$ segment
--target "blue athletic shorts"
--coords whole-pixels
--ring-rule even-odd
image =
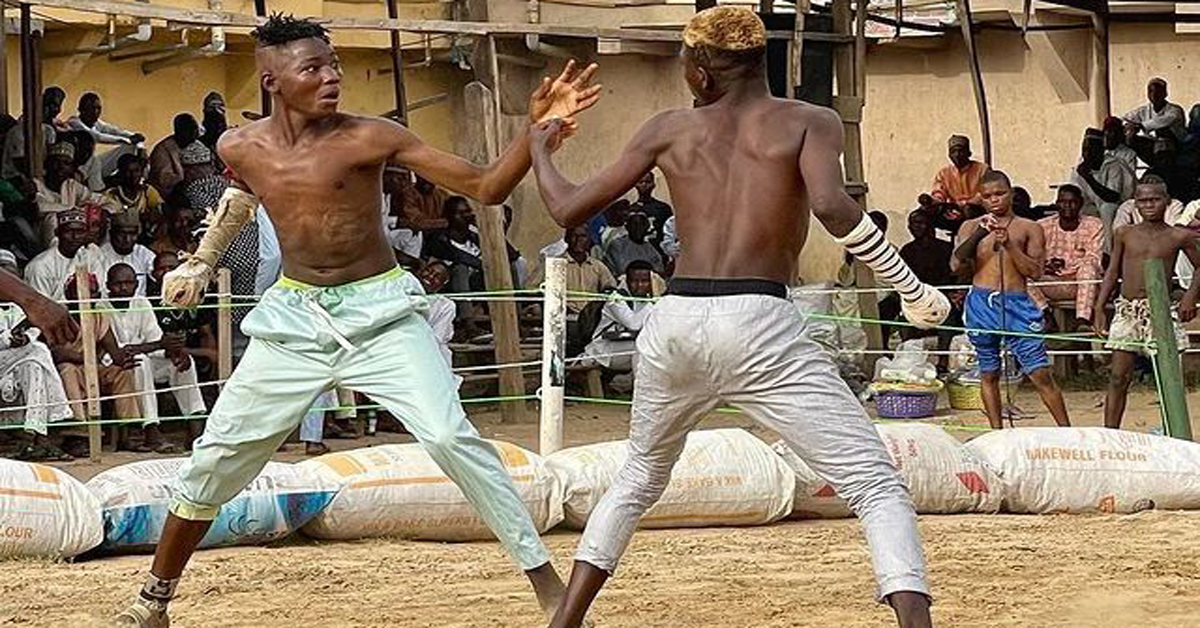
[[[1026,292],[1000,292],[973,286],[968,293],[965,305],[965,322],[968,329],[985,331],[969,331],[968,336],[976,349],[980,373],[999,373],[1001,369],[1001,343],[1003,342],[1015,356],[1023,373],[1028,374],[1051,365],[1042,338],[993,334],[986,331],[1001,331],[1040,334],[1044,331],[1043,314]]]

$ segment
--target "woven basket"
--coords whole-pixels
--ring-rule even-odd
[[[931,417],[936,413],[939,394],[937,390],[931,391],[882,391],[876,394],[875,401],[877,412],[880,418],[895,419],[914,419]]]
[[[977,383],[966,384],[952,381],[947,386],[949,400],[951,408],[959,410],[982,410],[984,407],[981,392],[981,386]]]

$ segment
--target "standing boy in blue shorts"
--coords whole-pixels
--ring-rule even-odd
[[[1062,393],[1053,379],[1044,340],[1040,336],[1044,330],[1042,313],[1027,293],[1027,280],[1042,275],[1045,249],[1044,233],[1035,222],[1016,216],[1012,210],[1013,193],[1010,179],[1002,171],[990,171],[981,180],[983,201],[988,214],[963,223],[951,264],[953,272],[964,274],[971,270],[972,285],[965,304],[964,317],[969,336],[976,349],[982,377],[982,395],[986,412],[992,429],[1002,429],[1000,387],[1002,342],[1015,355],[1022,372],[1029,377],[1058,425],[1064,427],[1070,425]]]

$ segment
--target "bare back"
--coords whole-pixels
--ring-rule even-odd
[[[809,121],[817,108],[793,101],[762,97],[746,103],[712,105],[696,109],[671,112],[662,129],[670,134],[670,144],[657,156],[656,164],[665,175],[676,211],[677,232],[683,247],[675,272],[680,277],[721,278],[762,278],[790,284],[795,278],[798,258],[806,239],[810,221],[804,181],[801,176],[799,162]]]
[[[395,267],[395,257],[383,231],[381,216],[383,168],[392,153],[385,144],[370,139],[385,121],[337,113],[318,131],[288,143],[275,136],[266,119],[226,133],[220,146],[220,156],[264,205],[277,233],[281,247],[284,273],[293,279],[318,285],[335,285],[371,276]]]

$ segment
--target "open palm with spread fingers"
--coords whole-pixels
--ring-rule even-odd
[[[570,60],[557,78],[544,77],[541,84],[531,97],[530,104],[530,116],[533,122],[538,123],[556,118],[563,119],[569,127],[575,125],[574,116],[596,104],[600,98],[602,85],[589,85],[598,69],[598,64],[592,64],[581,70],[574,60]]]

